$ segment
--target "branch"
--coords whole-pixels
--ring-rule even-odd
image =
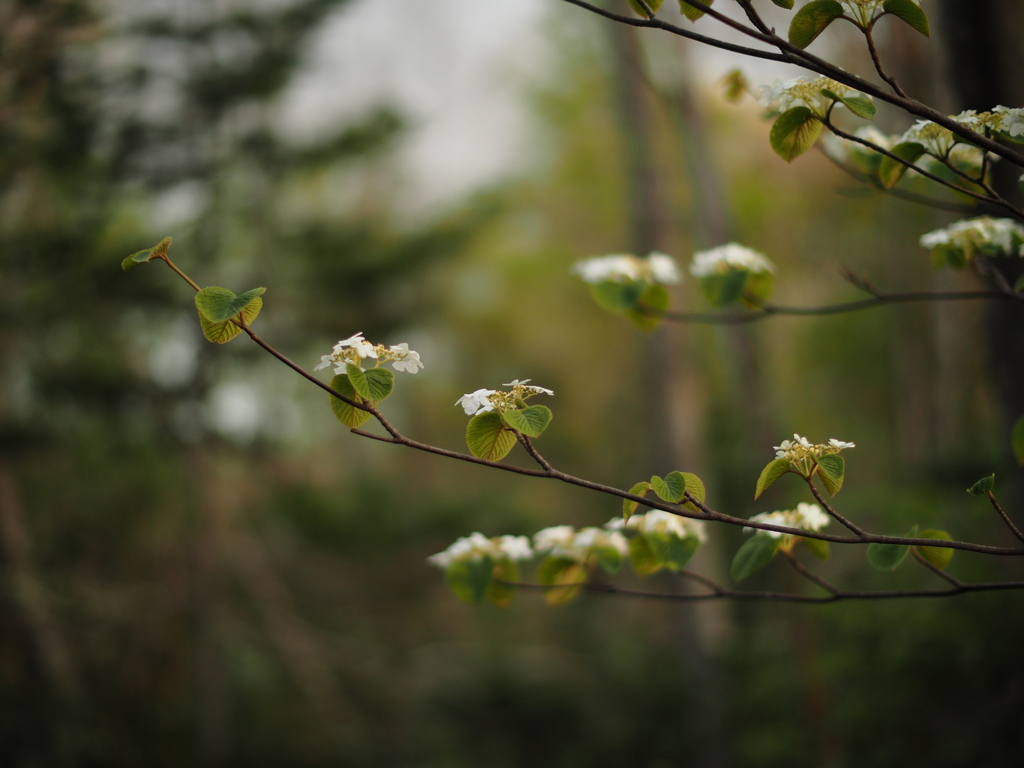
[[[842,592],[824,579],[814,574],[802,565],[798,561],[791,551],[783,550],[784,555],[795,570],[807,579],[834,595],[838,595]]]
[[[916,547],[910,550],[914,558],[923,566],[955,587],[959,588],[964,586],[964,583],[939,568],[925,558]]]
[[[532,469],[502,462],[484,459],[424,443],[406,437],[383,416],[375,405],[353,401],[322,382],[278,351],[257,335],[245,322],[236,322],[254,342],[274,357],[326,392],[352,405],[370,413],[387,432],[388,436],[377,435],[360,429],[350,429],[352,433],[374,440],[396,444],[440,456],[527,476],[552,479],[619,498],[631,500],[650,508],[663,510],[680,516],[704,521],[713,520],[745,528],[764,530],[843,544],[860,544],[879,543],[948,548],[1002,556],[1024,556],[1024,547],[1014,548],[989,546],[967,542],[884,536],[863,532],[829,507],[811,483],[811,489],[815,496],[832,515],[858,535],[854,538],[823,533],[745,519],[715,511],[688,493],[685,498],[701,511],[696,513],[677,505],[657,499],[639,496],[610,486],[573,476],[553,468],[530,445],[527,449],[543,468]],[[176,267],[171,267],[192,286],[199,289],[195,283]]]
[[[557,584],[558,588],[578,588],[590,592],[607,595],[654,599],[675,602],[704,602],[718,600],[762,601],[813,604],[824,604],[850,600],[878,600],[902,598],[940,598],[980,592],[1017,590],[1024,589],[1024,581],[1012,582],[965,583],[943,590],[908,590],[854,591],[840,590],[826,596],[811,596],[793,593],[783,593],[763,591],[748,592],[719,587],[718,591],[701,594],[685,594],[645,591],[622,588],[609,584],[584,582],[572,584]],[[512,582],[495,579],[495,583],[505,586],[531,590],[551,590],[551,585],[521,582]]]
[[[1024,167],[1023,155],[967,127],[917,100],[891,93],[860,77],[847,72],[829,62],[793,45],[772,32],[766,33],[739,23],[697,0],[688,3],[713,18],[747,36],[778,49],[779,54],[736,45],[695,33],[657,19],[643,20],[611,13],[581,0],[562,0],[611,20],[634,26],[655,28],[714,47],[753,57],[792,64],[825,76],[900,108],[907,112],[929,120],[938,124],[971,143],[986,149],[1020,167]]]
[[[818,502],[826,511],[831,516],[863,540],[865,536],[865,532],[860,528],[836,511],[824,498],[813,482],[813,477],[806,477],[805,480],[815,498]]]
[[[990,490],[988,496],[991,503],[994,508],[1014,534],[1020,541],[1024,542],[1024,534],[1013,522],[999,504],[994,495]]]
[[[899,96],[905,98],[909,98],[893,77],[887,75],[882,66],[881,59],[873,39],[871,28],[863,31],[873,63],[878,74],[893,90]],[[873,20],[871,27],[875,24]]]

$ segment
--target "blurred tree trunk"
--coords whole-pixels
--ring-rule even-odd
[[[1024,27],[1024,4],[1019,0],[940,0],[939,34],[945,57],[945,73],[950,84],[955,111],[966,109],[989,110],[999,104],[1014,107],[1024,105],[1024,64],[1019,36]],[[1024,314],[1017,303],[993,302],[987,309],[986,325],[988,350],[993,377],[1000,398],[1007,435],[1013,423],[1024,414]],[[1001,194],[1020,204],[1021,192],[1018,182],[1022,170],[1003,161],[994,167],[995,183]],[[994,265],[1011,284],[1019,277],[1024,265],[1018,256],[992,260]]]

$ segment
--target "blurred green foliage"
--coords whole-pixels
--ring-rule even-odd
[[[817,320],[781,319],[750,329],[689,327],[644,342],[628,324],[598,311],[567,269],[577,257],[629,249],[621,144],[604,27],[573,15],[555,27],[564,54],[557,77],[534,92],[542,159],[517,179],[432,220],[410,224],[388,202],[395,180],[385,160],[404,135],[401,115],[385,105],[312,146],[292,146],[263,117],[294,74],[309,36],[343,1],[309,0],[238,13],[186,2],[188,14],[150,8],[108,19],[89,3],[40,4],[21,0],[0,30],[4,99],[0,120],[0,355],[0,600],[0,751],[9,765],[260,765],[573,766],[1011,764],[1021,746],[1014,595],[980,596],[940,602],[842,604],[821,609],[742,604],[693,607],[589,598],[552,610],[535,594],[518,595],[507,611],[461,605],[423,559],[469,531],[525,534],[552,523],[599,524],[621,511],[614,500],[356,440],[332,419],[326,398],[239,339],[222,349],[202,342],[189,289],[157,263],[123,274],[117,265],[126,254],[171,233],[176,261],[204,285],[269,286],[259,331],[298,361],[315,361],[334,340],[361,329],[373,341],[411,341],[428,365],[415,379],[403,377],[386,407],[408,434],[459,447],[466,420],[451,404],[460,393],[525,375],[557,392],[543,449],[555,465],[623,487],[676,466],[649,466],[649,350],[685,348],[679,396],[688,398],[697,467],[715,507],[745,516],[804,499],[787,476],[754,504],[754,482],[775,441],[794,431],[854,441],[840,508],[876,530],[944,527],[960,538],[1009,543],[992,511],[962,491],[981,475],[1013,473],[979,349],[976,307],[909,307]],[[717,104],[706,114],[736,236],[777,261],[779,303],[821,303],[851,296],[833,270],[841,262],[887,286],[920,287],[963,278],[932,274],[914,243],[936,214],[895,200],[833,196],[838,174],[811,155],[787,167],[767,147],[767,123]],[[655,127],[677,256],[701,246],[687,227],[698,190],[684,174],[678,129],[661,110]],[[927,584],[928,574],[905,567],[894,576],[870,570],[862,552],[841,552],[829,563],[828,578],[868,588]],[[716,544],[697,555],[693,568],[721,577],[743,538],[740,531],[712,529]],[[1005,578],[1008,566],[959,553],[950,568],[964,579]],[[774,563],[756,577],[769,589],[800,589],[796,576]],[[366,188],[356,204],[337,204],[326,181],[336,177]],[[676,306],[702,306],[692,280],[672,297]],[[652,587],[671,591],[679,584],[663,573]],[[175,199],[188,211],[171,222],[166,211]]]

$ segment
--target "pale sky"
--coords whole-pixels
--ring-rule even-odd
[[[314,38],[306,70],[285,99],[282,123],[289,134],[301,139],[330,131],[381,103],[397,105],[413,125],[400,158],[416,188],[415,194],[443,203],[530,163],[530,112],[525,96],[529,81],[542,79],[545,68],[557,61],[543,27],[556,13],[590,15],[556,0],[354,0],[339,11]],[[696,61],[702,79],[718,79],[728,68],[741,65],[762,83],[787,72],[702,47]],[[711,19],[699,21],[700,32],[739,41]],[[688,25],[673,8],[660,14],[682,25]]]

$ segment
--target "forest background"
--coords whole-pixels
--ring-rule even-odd
[[[174,259],[205,284],[268,287],[260,334],[309,367],[338,339],[355,333],[420,350],[427,367],[386,402],[386,410],[407,433],[459,448],[466,420],[452,404],[461,393],[526,376],[556,392],[545,454],[557,465],[619,487],[678,467],[701,474],[717,507],[744,517],[804,500],[783,486],[754,503],[753,484],[773,445],[793,432],[855,441],[842,502],[878,530],[898,533],[918,521],[972,540],[1009,544],[1013,537],[965,487],[994,470],[1010,510],[1019,509],[1021,480],[1007,445],[1014,395],[993,359],[1018,356],[1021,319],[974,304],[908,305],[824,318],[780,318],[747,327],[671,326],[646,336],[597,308],[569,267],[587,255],[658,248],[679,258],[735,238],[775,260],[778,303],[818,304],[858,297],[837,271],[841,264],[887,288],[974,288],[970,274],[932,271],[916,239],[952,215],[864,189],[816,152],[787,165],[768,148],[767,125],[753,99],[727,104],[715,70],[725,63],[768,78],[778,75],[691,45],[620,27],[551,0],[533,41],[540,63],[495,69],[519,97],[512,169],[468,192],[452,142],[453,184],[433,188],[414,173],[419,124],[397,103],[371,99],[359,116],[319,120],[313,135],[281,123],[323,29],[376,0],[156,4],[10,1],[0,4],[0,600],[0,751],[9,765],[763,766],[1011,764],[1022,746],[1019,598],[1009,593],[944,600],[807,607],[740,603],[688,606],[587,596],[556,610],[527,592],[505,610],[457,602],[424,559],[469,531],[527,534],[552,524],[598,525],[616,514],[615,504],[582,492],[354,439],[330,416],[325,396],[242,340],[217,349],[202,340],[189,292],[162,270],[120,271],[122,257],[172,234]],[[1012,34],[1024,27],[1014,0],[926,3],[936,27],[932,42],[894,24],[883,28],[882,53],[908,91],[945,111],[1024,104],[1024,78]],[[927,572],[875,573],[856,552],[830,562],[830,579],[872,588],[927,583]],[[723,579],[742,533],[714,528],[695,565]],[[835,30],[828,55],[849,69],[870,71],[854,35]],[[953,571],[976,578],[1012,578],[1012,566],[957,553]],[[774,566],[757,577],[765,587],[798,588],[797,576]],[[673,296],[677,308],[705,306],[692,280]],[[503,121],[468,112],[474,130],[509,130]],[[879,126],[898,134],[908,118],[880,109]]]

